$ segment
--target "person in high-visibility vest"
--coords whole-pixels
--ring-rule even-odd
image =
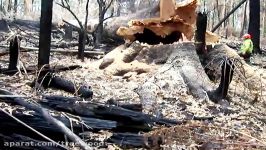
[[[245,34],[243,37],[244,40],[241,46],[240,50],[239,55],[245,59],[245,60],[249,60],[250,57],[253,51],[253,43],[251,39],[251,35],[249,34]]]

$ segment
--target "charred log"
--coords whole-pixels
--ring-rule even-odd
[[[79,95],[80,96],[86,98],[92,98],[93,94],[92,90],[88,87],[84,85],[77,88],[76,87],[74,83],[70,81],[57,76],[54,76],[54,74],[48,71],[49,72],[44,72],[46,71],[42,72],[41,72],[39,76],[31,85],[33,87],[35,87],[37,83],[45,88],[53,88],[63,90],[70,93]]]
[[[107,101],[107,104],[116,106],[121,107],[125,109],[132,110],[133,111],[137,111],[141,112],[143,108],[142,109],[142,104],[127,104],[116,101],[113,99],[111,99]]]
[[[153,117],[153,116],[145,114],[141,112],[138,112],[126,109],[116,106],[106,106],[95,103],[82,101],[78,102],[77,103],[78,99],[74,98],[70,98],[59,96],[46,96],[44,97],[45,101],[40,102],[44,105],[54,109],[57,110],[68,112],[77,115],[87,117],[93,117],[101,119],[113,120],[118,122],[124,125],[124,126],[129,125],[134,125],[153,124],[155,123],[170,126],[179,124],[184,123],[179,121],[169,119]]]

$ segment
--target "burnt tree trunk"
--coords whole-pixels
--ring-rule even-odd
[[[205,48],[207,47],[205,47],[206,45],[205,36],[207,25],[207,14],[203,13],[199,12],[201,13],[198,13],[196,25],[197,27],[195,39],[196,39],[196,50],[198,54],[202,54],[206,53]]]
[[[80,30],[79,33],[79,38],[78,53],[78,59],[82,59],[80,60],[84,61],[84,51],[85,47],[86,33],[82,30]]]
[[[15,35],[14,40],[13,38],[10,42],[9,53],[10,57],[9,55],[10,60],[9,58],[9,63],[8,70],[17,70],[17,66],[19,57],[19,53],[20,41],[17,35],[16,37]]]
[[[250,0],[250,14],[249,12],[250,17],[249,24],[248,33],[251,34],[254,47],[254,53],[260,53],[261,55],[262,51],[260,49],[260,0]]]
[[[42,0],[41,3],[41,10],[40,29],[40,33],[39,46],[38,63],[38,67],[40,68],[44,65],[49,64],[50,51],[51,41],[51,34],[52,20],[52,16],[53,0]]]

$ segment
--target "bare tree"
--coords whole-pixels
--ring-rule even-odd
[[[93,43],[97,46],[102,43],[103,27],[103,22],[107,19],[113,16],[113,13],[111,13],[111,15],[109,17],[105,18],[105,15],[107,11],[110,7],[114,0],[98,0],[97,1],[99,8],[99,18],[98,16],[99,21],[98,25],[95,31],[96,33],[93,34],[93,35],[95,39],[95,43]],[[107,2],[109,1],[109,3]]]
[[[40,68],[45,65],[48,64],[49,64],[50,51],[51,41],[51,34],[52,20],[52,16],[53,0],[42,0],[41,3],[41,12],[40,27],[40,31],[39,46],[38,63],[38,67]]]
[[[89,0],[86,1],[86,12],[85,19],[85,23],[83,26],[82,22],[77,16],[71,8],[69,2],[69,0],[61,0],[61,3],[56,3],[60,6],[65,9],[69,11],[74,18],[75,18],[78,23],[80,28],[79,33],[79,39],[78,54],[78,58],[82,60],[83,62],[84,60],[84,52],[87,36],[87,30],[88,14],[88,10]]]

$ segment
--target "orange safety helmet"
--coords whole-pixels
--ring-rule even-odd
[[[249,34],[244,34],[243,37],[245,39],[251,39],[251,35]]]

